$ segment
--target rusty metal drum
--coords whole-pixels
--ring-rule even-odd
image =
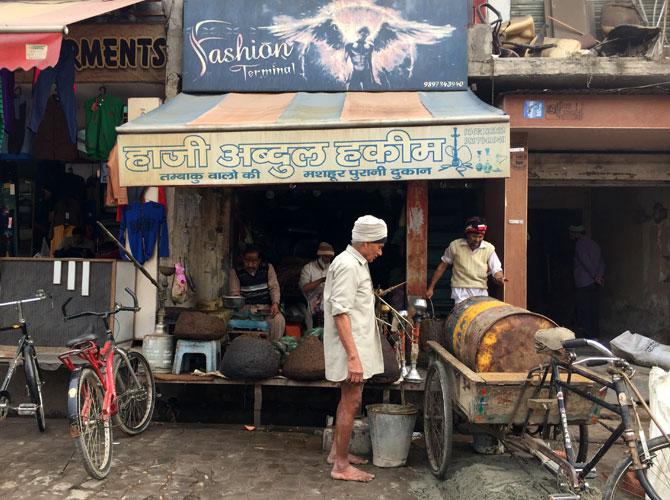
[[[445,324],[446,348],[474,372],[524,372],[542,363],[542,358],[534,350],[534,334],[537,330],[557,326],[555,322],[544,316],[500,301],[489,296],[469,298],[455,306]]]

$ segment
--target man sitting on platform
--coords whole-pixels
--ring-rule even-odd
[[[280,288],[275,270],[272,264],[261,261],[258,248],[249,245],[244,249],[242,264],[230,272],[229,281],[230,294],[236,296],[242,295],[245,299],[245,306],[243,310],[261,314],[269,324],[269,332],[270,340],[278,340],[284,335],[285,325],[285,319],[279,309],[280,297]]]

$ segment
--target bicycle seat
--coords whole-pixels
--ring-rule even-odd
[[[75,347],[86,343],[92,341],[96,341],[98,337],[94,333],[90,333],[74,338],[66,342],[66,347]]]
[[[541,329],[534,334],[536,352],[541,353],[551,351],[558,351],[563,348],[562,341],[575,339],[575,333],[568,329],[563,327],[553,327],[555,328]]]

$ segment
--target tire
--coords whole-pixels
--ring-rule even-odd
[[[650,452],[655,457],[644,472],[648,480],[652,480],[655,474],[659,477],[656,479],[665,486],[665,493],[670,492],[670,445],[663,436],[650,439],[647,444]],[[627,456],[616,465],[607,481],[604,491],[603,499],[608,500],[630,499],[637,498],[644,498],[644,494],[638,495],[629,493],[631,485],[635,490],[635,485],[630,482],[627,474],[630,470],[632,463],[630,456]],[[655,497],[647,492],[647,496],[652,499],[656,498],[661,499],[661,492],[657,490]],[[642,457],[643,451],[642,446],[638,442],[638,452]],[[639,481],[636,486],[639,488]]]
[[[71,435],[75,435],[75,443],[86,470],[91,477],[99,480],[107,477],[111,468],[112,458],[112,428],[110,419],[104,419],[102,412],[104,396],[102,384],[96,373],[91,368],[85,367],[73,372],[71,376],[68,393],[68,415],[70,423]]]
[[[437,479],[444,479],[452,451],[453,421],[453,407],[451,397],[452,392],[447,371],[442,362],[438,360],[432,363],[427,373],[424,395],[424,431],[427,454],[431,471]]]
[[[116,386],[118,411],[114,416],[114,424],[128,435],[136,435],[146,430],[152,420],[156,396],[154,378],[148,363],[142,354],[133,351],[126,353],[132,369],[140,383],[138,387],[124,358],[118,355],[119,362],[115,364],[115,382]]]
[[[23,362],[24,370],[28,392],[32,403],[37,407],[35,414],[38,427],[41,432],[45,432],[46,428],[46,424],[42,393],[42,385],[39,370],[36,361],[36,356],[34,347],[30,346],[26,346],[23,350]]]

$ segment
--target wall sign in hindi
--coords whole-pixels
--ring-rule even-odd
[[[187,92],[378,91],[401,90],[463,90],[467,84],[467,31],[468,17],[467,2],[460,0],[418,0],[403,2],[391,0],[293,0],[289,2],[278,0],[228,0],[222,3],[205,0],[186,0],[184,6],[183,90]]]
[[[120,183],[124,186],[196,185],[234,185],[329,182],[401,181],[425,179],[493,178],[509,176],[509,126],[500,124],[356,129],[250,131],[228,132],[192,132],[146,135],[120,134],[118,138]]]

